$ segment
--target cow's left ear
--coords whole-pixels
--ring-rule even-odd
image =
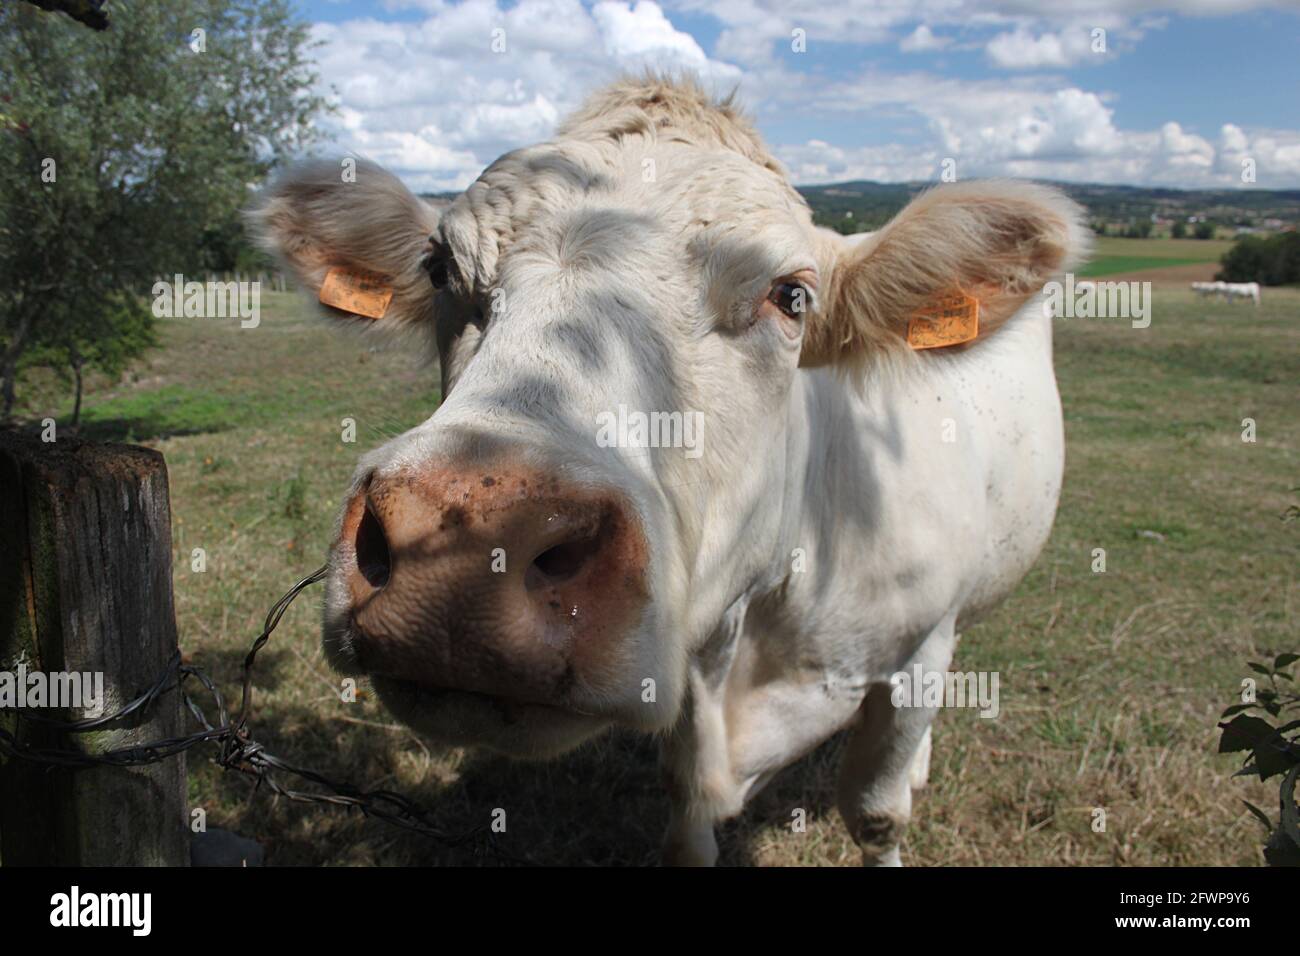
[[[335,271],[325,298],[352,303],[352,308],[321,306],[334,319],[358,319],[384,329],[431,331],[435,291],[426,268],[431,235],[438,226],[439,211],[410,192],[395,176],[376,164],[358,159],[350,169],[332,160],[315,160],[295,166],[268,185],[247,214],[251,229],[263,246],[285,263],[304,289],[316,298],[331,271]]]
[[[1056,189],[1021,182],[972,182],[936,187],[917,197],[884,228],[855,246],[842,248],[830,269],[830,283],[817,312],[809,318],[799,364],[809,366],[862,358],[874,350],[906,348],[909,319],[927,312],[948,296],[971,296],[979,302],[979,338],[991,334],[1057,274],[1085,260],[1091,240],[1080,207]]]

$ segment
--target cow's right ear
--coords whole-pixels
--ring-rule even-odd
[[[269,184],[246,216],[260,244],[284,263],[304,289],[317,298],[331,268],[348,273],[369,273],[382,277],[384,288],[392,287],[392,297],[379,317],[324,305],[320,307],[337,318],[360,321],[388,329],[431,331],[435,291],[425,266],[430,252],[430,236],[437,228],[440,212],[411,193],[396,177],[374,163],[358,159],[348,170],[339,161],[315,160],[295,166]]]

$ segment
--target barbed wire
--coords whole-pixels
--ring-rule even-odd
[[[0,755],[41,765],[75,770],[102,766],[133,767],[161,762],[207,742],[221,745],[216,761],[222,768],[254,778],[254,792],[264,786],[275,794],[293,802],[339,806],[357,810],[393,826],[425,836],[449,848],[474,845],[477,851],[489,850],[497,861],[525,863],[501,851],[487,823],[458,833],[438,826],[429,810],[404,795],[387,789],[365,790],[280,758],[251,736],[247,726],[253,703],[252,682],[257,653],[265,646],[286,611],[303,590],[323,579],[328,569],[323,566],[291,587],[269,610],[262,630],[244,658],[240,709],[233,721],[220,691],[212,679],[198,667],[184,662],[178,648],[153,684],[134,699],[109,715],[74,721],[62,721],[16,709],[17,720],[13,733],[0,726]],[[146,715],[161,697],[178,689],[190,714],[202,729],[193,733],[95,753],[23,741],[20,727],[24,721],[66,734],[79,734],[101,729],[136,714]],[[216,719],[213,723],[204,710],[184,688],[191,678],[209,694]],[[277,778],[277,773],[300,778],[326,791],[292,789]]]

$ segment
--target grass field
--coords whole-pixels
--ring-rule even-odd
[[[1104,320],[1068,320],[1058,325],[1058,366],[1067,422],[1068,470],[1055,533],[1034,570],[998,612],[963,635],[956,667],[1001,672],[1002,714],[983,721],[972,711],[944,712],[936,723],[931,786],[919,795],[903,855],[908,864],[1256,864],[1263,833],[1239,798],[1275,809],[1276,790],[1229,777],[1238,762],[1215,754],[1217,714],[1234,699],[1248,659],[1297,647],[1297,533],[1279,517],[1299,497],[1300,291],[1267,291],[1260,309],[1200,301],[1174,286],[1157,288],[1151,328]],[[85,433],[97,438],[139,441],[164,451],[170,468],[177,613],[183,649],[234,694],[240,660],[269,606],[293,581],[322,562],[340,496],[360,452],[431,414],[437,400],[436,374],[401,353],[377,353],[320,325],[295,297],[264,295],[262,327],[243,331],[233,321],[168,321],[161,328],[163,346],[130,381],[88,396]],[[518,764],[476,753],[436,751],[393,722],[368,696],[345,705],[318,649],[319,588],[298,601],[260,659],[255,735],[291,760],[374,787],[406,790],[428,804],[453,828],[483,823],[495,807],[507,809],[509,852],[546,863],[644,864],[655,861],[667,811],[650,741],[619,733],[550,765]],[[469,850],[446,851],[362,817],[252,795],[245,779],[223,774],[197,750],[190,763],[190,797],[210,821],[263,841],[272,864],[475,862]],[[723,864],[844,864],[858,857],[833,808],[838,741],[832,741],[787,771],[720,835]],[[793,807],[808,810],[807,833],[789,832]],[[207,550],[207,572],[190,571],[191,548]],[[357,422],[356,444],[339,440],[345,416]],[[1240,440],[1245,417],[1257,420],[1258,442]],[[1106,549],[1106,573],[1091,572],[1093,548]],[[1094,808],[1106,810],[1105,833],[1092,830]]]
[[[1203,263],[1217,263],[1219,259],[1234,243],[1229,240],[1206,240],[1161,238],[1131,239],[1112,237],[1102,237],[1097,239],[1093,257],[1086,267],[1080,270],[1079,276],[1095,277]]]

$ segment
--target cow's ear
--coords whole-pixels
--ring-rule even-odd
[[[1090,239],[1081,208],[1057,190],[1023,182],[973,182],[936,187],[917,197],[884,228],[856,245],[843,245],[830,268],[830,286],[806,329],[800,364],[811,366],[846,360],[860,360],[874,351],[908,349],[909,320],[956,296],[979,303],[978,338],[994,333],[1055,275],[1086,259]]]
[[[321,305],[332,316],[397,330],[431,327],[435,291],[425,267],[430,250],[430,237],[438,225],[439,211],[411,193],[395,176],[373,163],[358,159],[350,166],[331,160],[313,160],[292,168],[268,185],[249,211],[248,220],[261,245],[279,258],[315,300],[332,269],[331,291],[342,285],[357,293],[359,282],[364,284],[354,310]],[[393,295],[383,305],[388,289]]]

